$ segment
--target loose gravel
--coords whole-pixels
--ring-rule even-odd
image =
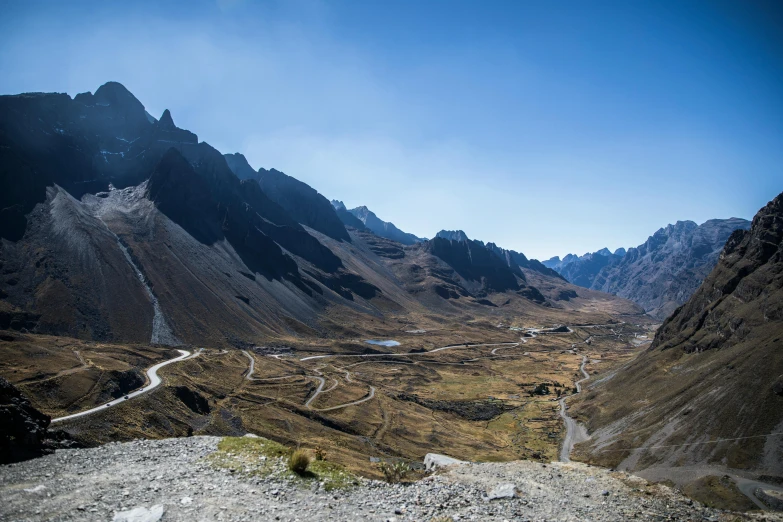
[[[127,443],[113,443],[93,449],[62,450],[42,458],[0,467],[0,521],[39,520],[232,521],[269,520],[291,521],[356,520],[404,522],[433,520],[562,521],[691,520],[696,521],[783,520],[778,514],[741,515],[703,507],[664,486],[649,484],[642,479],[576,463],[543,464],[531,462],[460,464],[411,484],[395,485],[360,478],[350,490],[325,491],[316,480],[304,481],[290,477],[282,459],[272,458],[273,472],[264,476],[218,467],[206,457],[217,450],[219,437],[194,437],[164,440],[140,440]]]

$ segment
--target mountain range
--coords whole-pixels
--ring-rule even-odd
[[[393,223],[384,221],[380,219],[371,211],[365,205],[348,210],[342,202],[337,200],[331,202],[344,224],[360,228],[356,222],[357,221],[367,229],[382,237],[396,241],[404,245],[410,245],[427,240],[424,238],[420,238],[412,234],[403,231],[396,227]]]
[[[543,262],[546,266],[554,269],[573,284],[618,295],[631,300],[643,307],[648,314],[660,320],[664,319],[689,298],[717,262],[719,254],[730,235],[736,230],[748,230],[751,222],[738,218],[708,220],[699,226],[692,221],[679,221],[658,230],[641,245],[627,250],[621,248],[612,253],[607,248],[580,256],[570,254],[561,259],[556,257]]]
[[[378,477],[382,468],[368,468],[368,457],[412,461],[426,451],[453,451],[468,460],[534,459],[550,462],[561,440],[568,461],[575,428],[571,414],[592,436],[576,446],[574,459],[631,471],[689,488],[708,480],[713,495],[733,491],[721,481],[730,474],[741,485],[779,482],[783,472],[783,273],[783,193],[758,212],[752,223],[736,218],[695,223],[683,220],[659,230],[638,247],[539,261],[457,230],[441,230],[428,240],[403,231],[363,206],[352,209],[277,169],[253,168],[241,153],[224,154],[177,125],[168,109],[156,120],[123,85],[111,81],[89,94],[32,93],[0,97],[0,317],[2,358],[0,459],[11,460],[14,445],[31,457],[56,448],[134,438],[259,433],[292,446],[327,447],[331,458]],[[168,362],[164,386],[141,389],[154,368]],[[63,424],[67,431],[49,431],[50,415]]]
[[[369,319],[386,311],[460,313],[473,306],[486,310],[499,306],[550,307],[575,306],[586,292],[573,289],[557,273],[519,253],[462,237],[458,242],[438,237],[428,241],[405,233],[361,207],[348,212],[303,182],[274,169],[253,169],[241,154],[222,154],[188,130],[177,127],[168,109],[157,120],[149,116],[141,103],[119,83],[109,82],[93,93],[75,95],[33,93],[0,97],[0,209],[1,323],[34,332],[116,342],[241,344],[269,337],[342,331],[325,309]],[[529,272],[548,290],[543,293],[528,281]],[[619,307],[638,313],[631,304],[614,298]],[[509,294],[501,299],[491,298],[498,293]]]

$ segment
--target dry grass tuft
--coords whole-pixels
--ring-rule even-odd
[[[289,457],[288,464],[288,469],[299,475],[304,475],[311,461],[310,455],[304,450],[298,449],[293,451]]]

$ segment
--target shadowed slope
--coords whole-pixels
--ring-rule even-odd
[[[314,189],[308,185],[294,178],[274,169],[267,170],[262,168],[259,172],[258,182],[266,195],[281,206],[296,220],[335,239],[350,241],[350,236],[329,201]]]

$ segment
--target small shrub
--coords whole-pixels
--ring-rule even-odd
[[[533,394],[538,395],[548,395],[550,394],[550,390],[547,384],[543,383],[541,383],[536,386],[533,391]]]
[[[305,450],[297,449],[291,453],[288,462],[288,468],[295,473],[302,476],[307,470],[310,463],[310,456]]]
[[[391,484],[398,483],[405,478],[405,477],[411,470],[408,464],[402,461],[391,463],[383,461],[378,465],[385,478],[386,481]]]
[[[317,446],[314,451],[315,455],[315,460],[320,461],[326,460],[325,459],[325,451],[319,446]]]

